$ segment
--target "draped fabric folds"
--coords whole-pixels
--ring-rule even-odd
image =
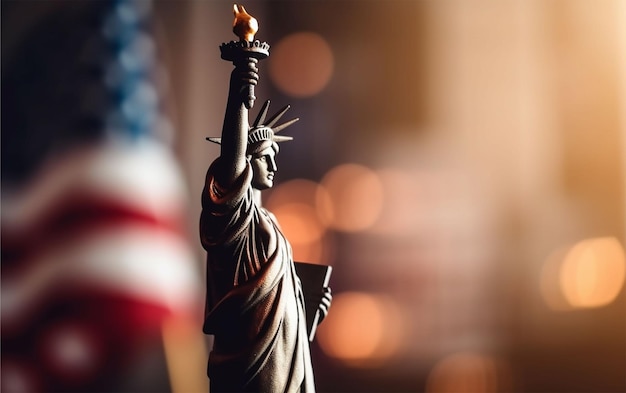
[[[273,215],[256,203],[251,185],[252,173],[250,165],[231,190],[222,190],[214,179],[215,168],[219,163],[219,158],[209,169],[202,197],[203,209],[200,224],[202,245],[207,251],[207,297],[204,332],[215,336],[214,346],[209,359],[209,374],[212,391],[314,392],[313,377],[307,337],[303,295],[299,278],[296,274],[290,245],[282,233]]]

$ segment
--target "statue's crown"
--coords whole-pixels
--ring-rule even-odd
[[[290,107],[289,105],[285,106],[265,123],[265,119],[269,108],[270,102],[268,99],[264,104],[253,125],[250,129],[248,135],[248,145],[254,144],[258,142],[270,140],[277,143],[291,140],[294,138],[287,136],[278,136],[277,133],[299,120],[299,118],[295,118],[280,125],[274,127],[274,126],[286,112]],[[207,137],[206,139],[214,143],[221,144],[221,137]]]

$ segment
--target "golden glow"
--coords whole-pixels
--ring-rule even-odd
[[[291,243],[292,250],[295,261],[317,264],[330,265],[332,264],[332,249],[329,249],[328,245],[324,238],[322,240],[309,243]]]
[[[300,32],[289,35],[276,44],[269,59],[269,74],[273,82],[282,92],[293,97],[309,97],[319,93],[328,83],[333,74],[334,62],[332,50],[324,38],[317,34],[309,32]]]
[[[354,164],[344,164],[331,169],[324,177],[321,183],[328,194],[317,194],[318,213],[322,221],[332,228],[343,231],[350,232],[365,230],[373,225],[378,218],[383,204],[383,188],[380,180],[376,173],[365,167]]]
[[[247,13],[244,7],[234,3],[233,10],[235,17],[233,24],[233,32],[243,41],[247,41],[251,42],[254,41],[254,36],[258,30],[258,22],[254,17]]]
[[[352,366],[365,367],[375,364],[391,356],[396,353],[403,334],[404,326],[403,320],[394,303],[386,298],[369,294],[356,292],[346,292],[335,296],[333,300],[332,311],[318,330],[317,339],[322,349],[327,355],[342,361]]]
[[[570,306],[583,308],[600,307],[609,304],[616,298],[623,286],[626,273],[626,266],[623,248],[615,238],[608,237],[585,240],[577,244],[567,253],[560,270],[560,286],[564,296]]]
[[[284,234],[291,243],[295,260],[316,263],[329,263],[332,256],[332,250],[325,237],[326,227],[319,219],[316,210],[316,195],[325,193],[317,183],[303,179],[296,179],[284,183],[271,190],[265,205],[276,217]]]
[[[483,355],[471,353],[458,353],[446,357],[437,363],[429,375],[427,381],[426,392],[431,393],[489,393],[498,391],[499,386],[497,365],[493,358]]]
[[[274,209],[274,213],[278,220],[285,235],[292,244],[306,244],[319,241],[324,231],[324,229],[319,222],[314,208],[306,204],[300,203],[290,203]]]
[[[180,317],[173,317],[163,322],[162,329],[162,336],[169,378],[172,392],[176,393],[195,392],[205,392],[209,390],[208,381],[205,374],[205,368],[197,366],[207,363],[207,354],[205,348],[204,337],[198,329],[198,322],[189,320]]]

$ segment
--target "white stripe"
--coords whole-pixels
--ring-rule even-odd
[[[190,307],[199,300],[199,284],[197,267],[194,262],[194,258],[186,244],[180,239],[165,231],[148,228],[131,227],[122,229],[118,228],[97,233],[86,239],[77,239],[71,244],[60,246],[27,265],[32,267],[17,276],[9,276],[5,273],[2,286],[1,315],[4,322],[10,323],[19,323],[33,311],[36,304],[59,288],[78,283],[99,288],[116,291],[150,302],[161,304],[173,310]]]
[[[149,140],[143,140],[136,144],[112,143],[93,149],[81,149],[54,162],[49,163],[30,185],[20,190],[2,190],[2,223],[4,228],[18,232],[27,231],[35,225],[40,217],[64,199],[85,190],[95,194],[120,201],[143,211],[148,211],[158,217],[167,216],[176,213],[186,200],[186,193],[182,175],[171,152],[164,146]]]

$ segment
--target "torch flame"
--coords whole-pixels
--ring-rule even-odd
[[[235,3],[233,9],[235,17],[233,24],[233,31],[242,41],[244,40],[250,42],[254,41],[254,35],[258,30],[258,22],[254,17],[247,13],[244,7],[236,4]]]

